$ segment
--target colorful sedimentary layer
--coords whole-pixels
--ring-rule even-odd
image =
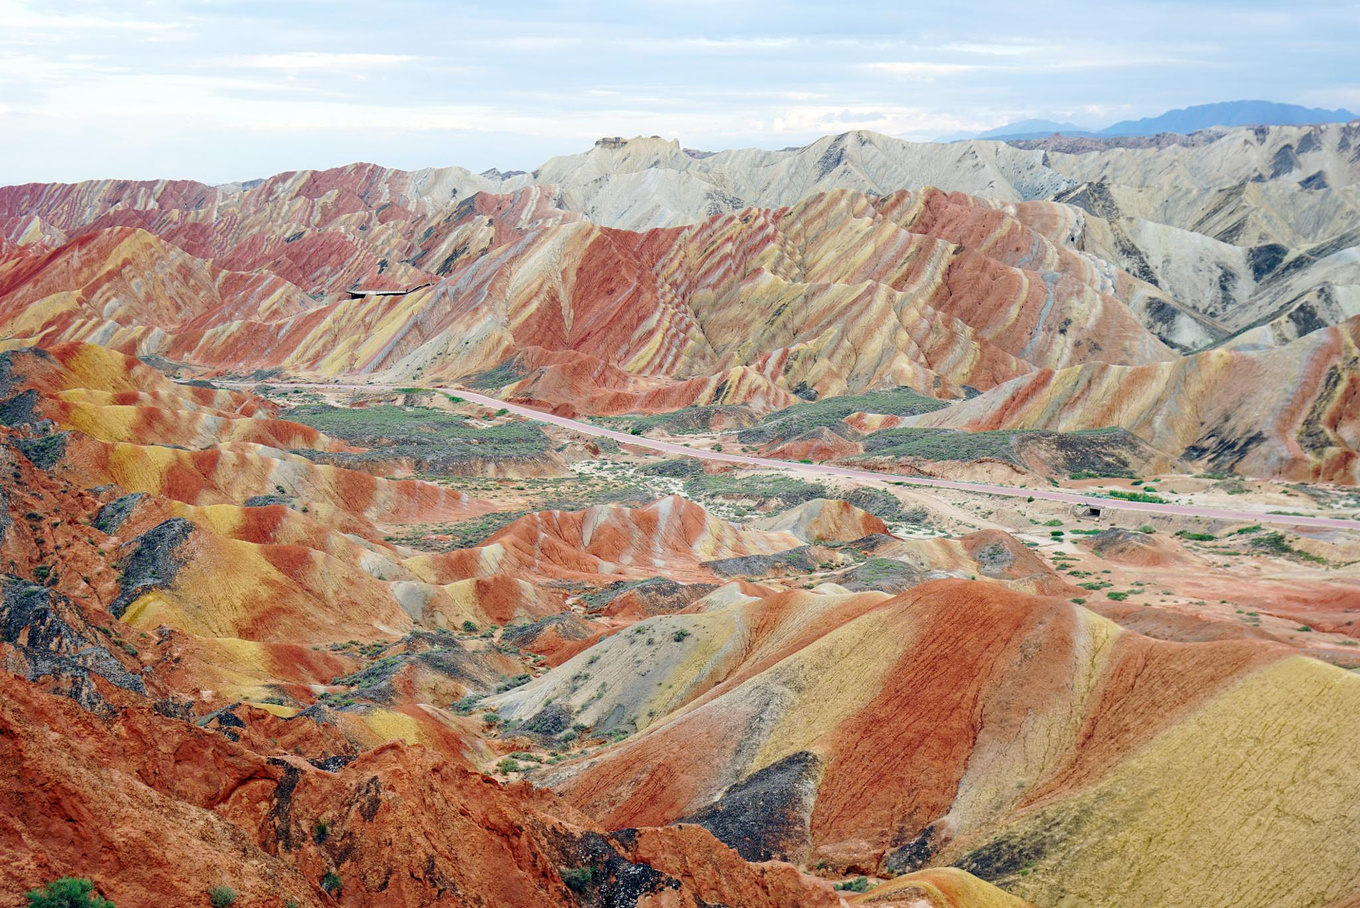
[[[635,630],[602,644],[581,694],[624,702],[644,734],[603,755],[556,771],[556,784],[576,806],[614,825],[701,821],[748,856],[770,854],[860,872],[913,869],[924,863],[955,863],[1041,905],[1066,897],[1145,904],[1181,898],[1208,905],[1327,902],[1360,885],[1360,863],[1338,846],[1357,819],[1353,776],[1341,769],[1360,747],[1360,737],[1340,717],[1354,708],[1360,686],[1350,674],[1268,643],[1240,640],[1187,645],[1157,641],[1129,632],[1083,609],[978,583],[942,580],[891,598],[881,594],[722,602],[692,616],[692,636],[672,643],[668,631],[686,616],[659,619],[643,632],[665,641],[660,689],[611,667],[640,646]],[[1288,820],[1284,846],[1273,824],[1269,850],[1243,836],[1258,801],[1246,792],[1308,805]],[[502,708],[532,712],[558,673],[564,679],[580,671],[580,655],[533,685],[504,697]],[[1207,840],[1215,862],[1183,861],[1188,849],[1202,855]],[[772,633],[765,641],[737,629],[749,625]],[[787,622],[795,602],[803,615]]]
[[[121,709],[117,723],[108,723],[65,697],[53,696],[11,675],[0,675],[0,776],[7,792],[26,794],[0,800],[0,850],[12,858],[0,863],[0,884],[9,894],[62,875],[88,876],[119,905],[198,902],[210,886],[229,882],[243,902],[391,906],[428,905],[458,894],[493,893],[497,906],[574,905],[568,871],[589,867],[595,877],[590,889],[606,899],[628,894],[637,905],[696,906],[716,904],[832,908],[839,903],[829,884],[803,876],[789,865],[749,865],[702,830],[691,827],[645,830],[612,837],[557,799],[526,784],[503,788],[484,775],[421,747],[390,743],[329,772],[310,763],[328,751],[325,727],[309,723],[314,737],[279,741],[253,731],[263,717],[239,719],[241,745],[218,732],[160,716],[136,698],[110,693]]]
[[[1283,346],[1252,353],[1219,349],[1155,365],[1124,367],[1095,363],[1066,369],[1037,371],[950,408],[907,420],[910,425],[966,429],[1029,428],[1068,431],[1098,425],[1120,425],[1162,450],[1182,452],[1187,459],[1220,470],[1236,470],[1246,474],[1349,483],[1360,482],[1360,321],[1360,317],[1319,330]]]
[[[376,248],[386,262],[402,255],[422,264],[442,242],[456,246],[431,272],[415,272],[397,283],[411,293],[313,303],[297,287],[339,295],[354,275],[322,268],[304,278],[271,259],[240,255],[249,240],[236,220],[224,217],[201,226],[217,235],[209,245],[186,241],[163,212],[148,212],[144,229],[95,228],[45,255],[13,257],[0,286],[0,314],[12,333],[44,340],[81,339],[208,365],[282,367],[298,372],[463,375],[495,367],[522,350],[522,370],[546,370],[519,383],[516,394],[558,402],[553,383],[597,394],[586,399],[596,411],[673,408],[697,401],[786,406],[796,386],[835,394],[886,383],[910,385],[928,393],[958,394],[963,384],[985,388],[1038,367],[1085,361],[1096,351],[1113,362],[1140,363],[1171,358],[1128,309],[1154,290],[1122,274],[1113,277],[1063,244],[1063,210],[1023,223],[991,203],[936,191],[900,192],[879,200],[845,190],[812,196],[787,209],[754,210],[710,219],[688,228],[631,233],[552,215],[536,189],[511,198],[476,196],[437,222],[428,216],[390,222],[423,236],[424,249],[387,231],[359,233],[376,215],[366,208],[339,227],[315,211],[302,228]],[[159,275],[150,288],[127,280],[139,272]],[[210,264],[190,253],[214,253]]]
[[[351,167],[283,174],[251,185],[108,181],[0,188],[0,636],[0,905],[57,876],[87,876],[120,905],[203,903],[216,883],[237,889],[241,905],[505,906],[1022,908],[1026,905],[1346,906],[1360,893],[1360,741],[1356,660],[1355,542],[1341,529],[1285,536],[1247,525],[1179,535],[1173,514],[1135,532],[1035,508],[995,517],[970,495],[793,483],[773,470],[714,475],[534,429],[436,392],[390,388],[458,381],[568,414],[658,413],[717,403],[634,431],[750,429],[754,440],[723,443],[793,460],[846,459],[900,470],[873,431],[1127,428],[1128,467],[1145,476],[1173,463],[1304,480],[1360,482],[1360,296],[1353,257],[1354,127],[1236,130],[1153,148],[1018,149],[1003,144],[915,145],[857,132],[786,152],[689,153],[664,139],[611,140],[523,175]],[[377,383],[346,407],[286,408],[250,393],[165,377],[225,374],[256,381],[303,376]],[[643,488],[788,487],[725,513],[676,494],[639,505],[557,505],[631,475]],[[996,475],[1065,461],[1059,434],[1015,436]],[[899,390],[836,410],[838,394]],[[475,486],[471,476],[537,479]]]

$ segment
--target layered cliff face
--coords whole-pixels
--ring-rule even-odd
[[[910,421],[921,426],[968,428],[1038,428],[1066,430],[1099,424],[1124,426],[1164,451],[1178,451],[1211,469],[1353,484],[1360,478],[1360,317],[1315,332],[1286,345],[1258,352],[1211,351],[1152,366],[1128,368],[1094,364],[1070,369],[1034,372],[974,399]]]
[[[1168,304],[1142,314],[1148,327],[1182,349],[1194,349],[1259,323],[1293,338],[1308,324],[1328,324],[1356,313],[1354,269],[1348,266],[1357,210],[1354,124],[1209,130],[1184,141],[1133,147],[1093,145],[1078,153],[976,141],[943,145],[909,143],[865,131],[825,138],[803,148],[772,152],[750,149],[695,156],[664,140],[643,138],[602,142],[589,152],[553,159],[530,174],[477,176],[459,167],[403,173],[369,165],[283,174],[244,188],[173,182],[104,181],[66,186],[31,185],[0,190],[0,235],[18,242],[57,245],[78,233],[116,225],[142,227],[232,271],[267,267],[312,292],[337,279],[394,287],[432,271],[462,248],[458,241],[429,242],[452,211],[478,193],[509,193],[537,185],[554,218],[582,217],[603,226],[636,230],[693,223],[748,207],[781,208],[824,190],[849,189],[875,195],[934,186],[1009,204],[1054,198],[1071,205],[1079,222],[1071,243],[1157,286]]]
[[[639,703],[613,663],[634,659],[636,639],[599,650],[587,688],[608,687],[600,713],[632,722],[628,712],[611,712],[610,697],[650,710],[643,735],[598,758],[573,764],[547,776],[571,803],[613,825],[699,822],[752,859],[774,856],[861,873],[912,870],[927,863],[955,863],[1042,905],[1062,897],[1128,904],[1186,900],[1205,905],[1330,903],[1360,883],[1360,865],[1339,845],[1356,819],[1346,765],[1360,742],[1342,719],[1360,694],[1355,677],[1265,642],[1240,640],[1190,646],[1150,640],[1082,609],[975,583],[942,580],[901,595],[798,596],[753,602],[716,602],[657,628],[692,627],[679,658],[650,665],[666,694]],[[1309,805],[1270,850],[1251,845],[1240,833],[1265,796]],[[501,698],[508,716],[541,710],[545,691],[532,685]],[[1163,873],[1188,848],[1217,857]],[[579,655],[554,672],[564,679],[586,663]],[[734,620],[744,633],[716,630]],[[1295,872],[1304,863],[1327,872]]]
[[[46,340],[91,340],[121,349],[221,367],[280,367],[304,373],[458,377],[493,370],[520,354],[517,371],[545,370],[516,390],[544,399],[579,396],[599,412],[672,408],[698,402],[749,402],[765,408],[785,406],[799,387],[833,395],[891,383],[949,397],[965,386],[986,388],[1035,368],[1072,364],[1095,357],[1134,365],[1173,357],[1130,311],[1159,300],[1154,288],[1098,266],[1060,242],[1072,225],[1060,209],[1025,212],[1026,222],[979,200],[932,191],[894,194],[879,200],[849,191],[815,195],[789,209],[757,210],[710,219],[691,228],[632,233],[526,215],[536,189],[513,197],[476,197],[422,232],[427,248],[366,235],[361,241],[386,263],[403,254],[435,271],[412,271],[401,284],[428,283],[407,294],[314,303],[297,286],[340,292],[356,277],[327,258],[301,275],[297,258],[242,257],[241,246],[213,260],[254,270],[225,272],[140,229],[103,228],[41,256],[13,255],[1,293],[11,333]],[[221,242],[253,243],[232,220],[211,224]],[[312,236],[334,238],[356,227],[327,225]],[[366,208],[357,226],[367,229],[375,214]],[[414,233],[426,220],[416,218],[400,226]]]
[[[697,157],[658,139],[619,140],[508,179],[452,169],[403,173],[368,165],[282,174],[247,187],[113,181],[0,189],[0,318],[9,334],[48,343],[76,339],[201,367],[396,381],[465,380],[567,413],[667,412],[699,403],[777,410],[803,399],[902,385],[947,401],[1004,385],[1020,396],[1043,371],[1085,368],[1104,385],[1123,382],[1108,366],[1156,367],[1148,375],[1264,373],[1307,354],[1270,352],[1354,317],[1355,128],[1334,125],[1217,131],[1189,143],[1066,154],[986,143],[926,147],[857,132],[786,152],[731,152]],[[1218,419],[1252,429],[1201,433],[1183,427],[1138,433],[1169,456],[1234,463],[1259,475],[1351,480],[1348,433],[1290,435],[1243,405]],[[1005,425],[1124,426],[1118,395],[1021,420],[1034,395],[1005,402]],[[1189,355],[1210,346],[1251,355],[1229,368],[1200,369]],[[1299,381],[1271,385],[1303,412],[1316,400]],[[1220,457],[1226,435],[1252,451]],[[1234,400],[1213,377],[1202,393]]]
[[[468,899],[509,906],[573,905],[600,899],[637,906],[732,904],[832,908],[841,903],[829,884],[804,876],[787,864],[748,864],[702,829],[685,827],[607,832],[551,795],[522,784],[505,788],[479,773],[417,745],[389,744],[350,760],[329,763],[323,725],[312,740],[270,741],[270,716],[253,709],[233,716],[238,738],[255,731],[264,746],[236,742],[219,732],[157,715],[148,703],[114,695],[119,721],[104,722],[73,703],[6,675],[0,721],[5,789],[17,795],[0,805],[0,845],[8,856],[0,875],[7,893],[20,892],[38,879],[74,874],[93,876],[115,904],[197,903],[211,886],[229,884],[244,903],[315,905],[426,905]]]

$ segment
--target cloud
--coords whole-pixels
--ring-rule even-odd
[[[779,134],[817,136],[859,130],[864,130],[925,140],[942,132],[979,131],[986,128],[985,121],[971,116],[945,113],[935,109],[891,105],[875,106],[837,106],[799,105],[782,110],[771,122],[772,131]]]
[[[161,32],[172,31],[181,27],[178,23],[161,20],[131,19],[93,15],[86,13],[53,13],[39,10],[24,0],[0,0],[0,30],[18,30],[60,32],[118,32]]]
[[[922,81],[931,81],[943,76],[961,75],[976,72],[986,68],[978,65],[950,63],[902,61],[900,62],[874,62],[859,64],[859,68],[870,72],[888,75],[898,78]]]
[[[584,39],[568,36],[542,36],[523,35],[506,37],[465,39],[459,41],[460,44],[510,53],[531,52],[543,52],[578,47],[584,43]]]
[[[396,54],[325,52],[304,51],[288,53],[260,55],[239,58],[230,62],[237,66],[247,68],[286,70],[348,70],[381,68],[401,65],[421,59],[417,56]]]
[[[762,36],[721,38],[699,37],[663,37],[620,39],[610,42],[618,46],[641,52],[670,55],[699,54],[730,54],[761,53],[791,49],[801,43],[802,39],[791,36]]]
[[[1053,49],[1054,45],[1022,40],[1012,40],[1010,41],[976,42],[955,42],[942,45],[939,50],[977,55],[1011,57],[1038,53]]]

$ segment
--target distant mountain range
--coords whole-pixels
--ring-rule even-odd
[[[1197,105],[1167,112],[1155,117],[1121,121],[1102,129],[1092,130],[1073,123],[1064,123],[1043,119],[1028,119],[1014,122],[974,135],[950,135],[944,141],[955,141],[967,138],[1007,141],[1042,139],[1057,133],[1077,137],[1107,137],[1150,136],[1166,133],[1186,134],[1217,126],[1284,125],[1304,125],[1335,122],[1347,122],[1360,116],[1346,109],[1332,110],[1258,100],[1244,100]]]

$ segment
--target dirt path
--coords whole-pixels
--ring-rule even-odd
[[[1360,530],[1360,521],[1341,518],[1298,516],[1251,511],[1208,508],[1174,504],[1128,501],[1051,489],[1032,489],[863,470],[824,464],[811,464],[691,448],[684,445],[632,435],[549,413],[457,387],[437,387],[429,389],[447,392],[492,409],[504,409],[521,417],[555,425],[588,436],[610,438],[622,443],[667,454],[757,467],[786,470],[807,475],[836,477],[865,481],[893,481],[915,486],[929,487],[1015,498],[1028,498],[1109,509],[1234,521],[1244,521],[1299,526]],[[275,386],[374,391],[395,390],[399,385],[364,384],[284,383],[274,381]],[[224,385],[247,387],[253,383],[219,382]]]

